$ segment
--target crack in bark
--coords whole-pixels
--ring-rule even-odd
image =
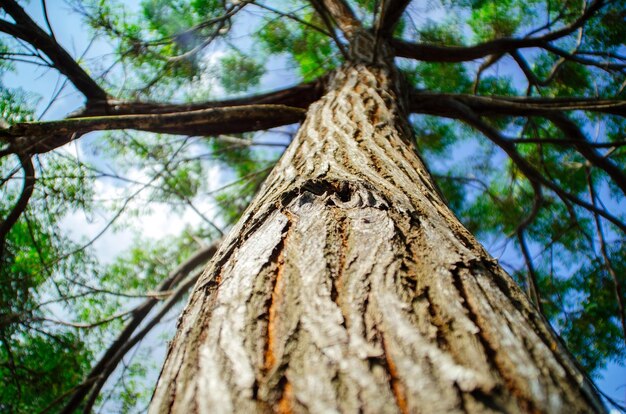
[[[425,297],[428,305],[427,307],[430,317],[431,326],[435,327],[436,331],[436,338],[438,347],[443,350],[450,350],[450,348],[446,337],[444,333],[445,327],[441,318],[436,309],[436,305],[434,303],[434,297],[430,293],[430,286],[424,286],[422,293]]]
[[[271,295],[269,301],[267,314],[268,316],[268,322],[266,338],[266,343],[264,357],[264,367],[265,372],[270,372],[276,363],[276,357],[274,353],[274,344],[276,333],[276,327],[278,316],[276,308],[282,299],[282,288],[281,284],[282,280],[284,261],[284,248],[283,250],[282,242],[277,248],[279,252],[275,262],[276,266],[276,271],[272,281],[273,285]]]
[[[552,332],[545,329],[545,325],[547,321],[538,321],[538,319],[542,319],[542,315],[535,312],[533,308],[526,307],[512,295],[511,288],[502,277],[497,277],[492,279],[498,288],[502,290],[504,285],[506,290],[501,292],[509,297],[509,301],[519,310],[523,318],[531,325],[532,330],[561,367],[562,367],[568,380],[568,384],[576,384],[572,389],[579,387],[584,388],[583,397],[593,406],[595,401],[589,396],[589,386],[587,383],[588,379],[584,376],[582,381],[586,385],[579,385],[580,380],[572,370],[572,366],[570,364],[574,365],[574,369],[578,368],[582,373],[582,369],[577,366],[576,359],[572,357],[568,362],[565,356],[570,354],[564,346],[559,346],[559,340],[561,339]],[[563,384],[562,379],[556,378],[552,369],[544,369],[545,365],[540,364],[537,360],[537,365],[551,380],[555,384]],[[530,341],[525,337],[521,337],[525,348],[529,351],[535,360],[535,354],[536,344]],[[494,308],[489,296],[479,284],[478,287],[483,293],[490,306]],[[487,269],[494,264],[488,263],[483,263]],[[497,269],[493,269],[492,272],[497,272]]]
[[[359,404],[355,396],[374,411],[435,411],[439,408],[477,412],[490,408],[497,411],[549,410],[560,402],[578,402],[575,384],[554,384],[554,377],[562,378],[561,367],[539,341],[526,345],[517,336],[533,341],[533,323],[544,330],[535,333],[547,341],[549,328],[536,319],[525,299],[448,209],[438,195],[422,162],[404,147],[403,122],[392,117],[398,107],[392,102],[384,103],[391,86],[388,72],[363,66],[349,66],[338,71],[330,92],[310,109],[309,117],[248,211],[216,262],[230,270],[222,286],[219,303],[252,293],[255,297],[246,304],[246,319],[223,312],[210,315],[210,308],[197,318],[210,318],[212,331],[231,344],[239,354],[229,354],[230,348],[208,338],[219,354],[211,352],[203,369],[215,377],[222,397],[210,400],[233,402],[232,410],[239,411],[252,407],[260,411],[348,411]],[[211,410],[203,401],[214,396],[204,384],[193,395],[201,409]],[[187,317],[185,334],[199,335],[193,323],[197,307]],[[294,214],[291,240],[286,242],[285,214]],[[244,334],[227,337],[229,326],[245,328]],[[174,389],[181,395],[189,385],[179,377]],[[195,372],[186,360],[181,376]],[[171,359],[178,364],[184,344]],[[185,357],[195,363],[191,347]],[[387,122],[379,126],[370,124],[376,120]],[[253,273],[237,272],[248,266]],[[543,386],[555,396],[536,388]]]
[[[282,391],[280,398],[275,406],[275,412],[278,414],[289,414],[293,413],[292,401],[294,397],[293,394],[293,387],[285,375],[281,379],[282,386],[279,382],[279,385]]]
[[[473,263],[478,267],[482,261],[474,259],[470,261],[472,263],[457,262],[450,271],[453,279],[453,283],[459,294],[462,299],[463,308],[467,310],[469,319],[480,329],[476,335],[480,342],[485,352],[485,356],[499,374],[509,392],[514,395],[519,406],[524,412],[538,412],[532,400],[526,397],[522,391],[518,389],[516,385],[508,375],[509,370],[499,362],[498,349],[491,345],[493,341],[482,327],[481,318],[473,310],[468,300],[469,296],[465,288],[461,275],[461,271],[465,270],[469,271]],[[498,280],[497,277],[492,279]]]
[[[409,414],[410,411],[407,402],[405,388],[401,381],[400,381],[395,363],[389,354],[387,348],[386,341],[382,332],[381,333],[381,341],[383,352],[384,363],[382,364],[388,375],[390,388],[392,392],[397,406],[401,414]]]
[[[271,285],[272,283],[271,294],[266,304],[267,310],[265,313],[268,318],[265,349],[263,361],[263,369],[267,374],[273,369],[277,361],[273,350],[276,332],[276,326],[279,315],[276,307],[280,304],[283,299],[283,287],[281,284],[283,276],[284,264],[285,260],[284,253],[284,249],[292,227],[294,219],[288,211],[282,211],[287,218],[287,222],[283,231],[281,241],[277,244],[268,261],[268,263],[275,265],[276,269],[272,276]]]
[[[173,379],[170,384],[174,385],[170,387],[170,392],[171,398],[168,404],[167,412],[172,412],[172,409],[176,400],[176,393],[177,387],[175,386],[178,383],[178,378],[185,365],[183,364],[179,364],[175,373],[172,377]],[[205,295],[202,299],[203,303],[202,307],[205,308],[207,300],[211,302],[210,305],[212,307],[217,297],[219,284],[221,282],[222,274],[221,268],[214,281],[212,278],[209,282],[215,284],[216,289],[212,293],[214,294]],[[183,348],[183,353],[180,359],[186,362],[187,366],[191,366],[197,369],[198,363],[197,361],[198,355],[193,353],[191,358],[186,358],[187,352],[193,345],[188,343],[186,347]],[[206,338],[206,332],[208,332],[208,320],[201,320],[203,327],[199,336],[197,336],[197,342],[200,343]],[[167,360],[172,349],[172,344],[176,342],[176,338],[174,338],[165,360]],[[195,399],[194,402],[194,408],[197,413],[197,404]],[[184,316],[182,314],[178,322],[181,324]],[[178,334],[183,331],[178,330]],[[195,337],[190,335],[190,338]],[[162,369],[165,369],[165,364]],[[163,373],[161,371],[160,377]]]
[[[338,226],[339,244],[337,254],[335,270],[330,272],[331,276],[331,300],[336,304],[343,316],[343,324],[344,328],[348,328],[348,321],[345,315],[342,305],[343,279],[343,275],[346,264],[346,253],[349,249],[347,234],[348,234],[347,225],[347,219],[342,209],[338,208],[334,208],[335,214],[338,218]],[[334,193],[342,202],[348,202],[352,195],[347,185],[339,191]],[[327,264],[331,265],[330,259]]]

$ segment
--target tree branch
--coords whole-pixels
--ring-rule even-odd
[[[499,61],[504,55],[500,54],[492,55],[483,61],[477,70],[476,77],[473,84],[472,91],[475,95],[477,93],[481,78],[484,71]]]
[[[568,137],[572,140],[576,149],[593,165],[605,171],[626,196],[626,176],[622,170],[609,159],[599,154],[597,150],[588,145],[588,141],[575,123],[570,120],[563,114],[556,113],[548,116],[548,119]]]
[[[626,117],[626,100],[618,100],[587,98],[549,98],[527,97],[479,96],[464,94],[450,94],[415,91],[411,94],[411,112],[445,116],[451,111],[450,102],[455,101],[468,107],[478,116],[488,115],[531,116],[547,116],[565,111],[574,111],[579,110],[604,113]]]
[[[0,138],[9,143],[11,152],[23,154],[38,154],[48,152],[72,141],[85,133],[94,131],[130,129],[161,133],[196,136],[205,136],[261,130],[298,122],[304,119],[306,111],[301,108],[296,108],[283,105],[243,105],[243,106],[215,108],[181,112],[150,114],[100,116],[78,118],[69,118],[57,121],[24,123],[16,124],[0,132]]]
[[[0,224],[0,258],[2,258],[7,236],[13,226],[17,221],[26,208],[34,190],[35,182],[35,170],[31,158],[28,156],[20,154],[18,155],[21,166],[24,173],[23,187],[19,198],[5,219]]]
[[[376,22],[376,27],[377,37],[387,38],[392,34],[395,27],[399,21],[404,11],[408,6],[412,0],[386,0],[382,2],[381,11]]]
[[[572,194],[562,189],[559,185],[543,176],[543,174],[534,167],[516,150],[515,145],[502,136],[498,131],[480,119],[472,110],[472,109],[457,101],[451,100],[450,105],[450,109],[447,116],[461,120],[479,131],[502,149],[511,159],[517,166],[522,173],[532,182],[550,189],[564,201],[567,201],[577,205],[593,213],[596,213],[605,218],[619,228],[622,232],[626,233],[626,224],[619,219],[608,212],[584,201]]]
[[[239,98],[219,101],[210,101],[197,103],[181,104],[147,102],[135,101],[122,101],[110,100],[99,105],[88,106],[83,110],[71,115],[72,118],[109,115],[152,114],[159,114],[194,111],[204,109],[266,104],[281,105],[306,109],[312,103],[318,100],[323,94],[328,77],[324,76],[313,81],[297,85],[276,91]]]
[[[574,145],[576,141],[568,139],[558,138],[509,138],[509,141],[516,144],[552,144],[564,146],[570,146]],[[615,148],[619,147],[626,146],[626,141],[617,141],[613,142],[588,142],[588,146],[592,148]]]
[[[594,221],[596,226],[596,230],[600,244],[600,249],[606,269],[612,279],[618,307],[619,317],[622,329],[623,338],[626,344],[626,312],[623,299],[623,290],[618,276],[611,262],[609,257],[605,238],[600,219],[597,214],[594,214]],[[590,169],[587,169],[587,182],[592,205],[596,206],[597,202],[597,197],[593,183]]]
[[[114,357],[121,351],[128,342],[134,332],[148,315],[154,306],[159,302],[159,298],[148,298],[133,310],[133,317],[122,330],[110,346],[104,353],[98,362],[94,365],[82,384],[75,389],[70,399],[61,412],[68,413],[73,413],[80,405],[92,388],[94,383],[105,380],[109,377],[101,378],[107,366],[114,364],[114,368],[119,363],[119,359],[113,364]],[[198,251],[172,271],[159,285],[154,292],[166,292],[170,290],[189,274],[194,269],[210,260],[216,251],[220,241],[216,241]],[[170,301],[178,290],[178,288],[170,296]]]
[[[312,82],[300,84],[283,90],[236,99],[187,104],[155,103],[151,102],[101,101],[91,104],[62,121],[50,121],[55,125],[53,130],[47,129],[47,123],[38,123],[14,125],[16,134],[10,132],[11,127],[0,130],[0,140],[8,143],[10,147],[3,149],[1,155],[20,152],[33,154],[48,152],[78,138],[87,131],[74,129],[81,126],[80,122],[90,118],[85,124],[98,129],[109,129],[135,122],[128,118],[117,118],[121,116],[132,115],[140,117],[134,119],[151,123],[152,127],[148,131],[165,133],[195,135],[212,135],[245,132],[270,128],[300,121],[306,108],[322,96],[326,82],[326,76]],[[279,110],[276,114],[272,114],[271,106]],[[66,135],[53,135],[60,134],[64,128]],[[188,125],[183,123],[188,121],[193,121]],[[263,109],[255,111],[259,106]]]
[[[579,56],[575,53],[571,53],[550,45],[544,45],[543,48],[548,51],[564,59],[568,60],[585,65],[597,67],[606,71],[622,71],[626,68],[626,64],[622,63],[604,62],[599,62],[595,60]]]
[[[525,230],[532,222],[536,218],[543,203],[543,199],[541,191],[541,186],[536,182],[531,181],[535,195],[531,212],[518,226],[516,230],[517,236],[527,268],[528,295],[537,308],[539,312],[543,314],[543,307],[541,301],[541,297],[538,285],[538,280],[536,272],[533,265],[532,259],[525,237]]]
[[[279,15],[279,16],[287,18],[297,22],[316,31],[321,33],[334,39],[334,34],[305,20],[300,18],[295,14],[283,12],[279,10],[260,3],[255,1],[254,5],[258,7]]]
[[[323,17],[328,14],[347,38],[351,38],[355,31],[361,28],[361,24],[348,4],[343,0],[310,0],[310,2],[317,12]]]
[[[63,47],[58,44],[54,38],[39,27],[15,0],[3,0],[1,6],[15,21],[15,24],[0,20],[0,31],[23,40],[45,53],[59,71],[64,74],[87,99],[88,101],[107,100],[107,94],[87,73]]]
[[[594,0],[578,19],[558,30],[537,37],[519,38],[501,38],[471,46],[441,46],[429,44],[416,44],[397,39],[392,39],[391,44],[397,56],[424,61],[449,62],[461,62],[473,60],[485,57],[489,55],[509,53],[517,49],[537,47],[543,48],[550,42],[561,38],[570,34],[582,26],[605,4],[605,0]]]

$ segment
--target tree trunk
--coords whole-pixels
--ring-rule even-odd
[[[523,293],[447,208],[423,164],[409,143],[411,135],[392,69],[351,63],[338,70],[324,97],[310,107],[306,121],[256,198],[199,281],[184,312],[153,397],[151,412],[245,413],[250,412],[401,412],[602,412],[604,407],[542,317],[537,313]]]

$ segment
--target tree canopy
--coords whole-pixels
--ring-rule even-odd
[[[623,363],[626,356],[626,212],[624,201],[626,193],[626,3],[622,0],[437,1],[367,0],[252,1],[182,0],[27,2],[1,0],[0,17],[0,409],[10,412],[56,412],[76,407],[131,412],[144,410],[161,361],[150,356],[161,353],[183,299],[225,234],[237,220],[292,137],[310,104],[321,97],[334,69],[344,62],[348,53],[347,34],[365,28],[377,38],[389,37],[396,64],[410,88],[406,92],[415,144],[451,208],[524,289],[592,378],[609,363]],[[42,75],[57,82],[44,96],[25,78]],[[145,227],[146,218],[161,214],[174,224],[170,230]],[[71,13],[82,23],[79,28],[66,29],[54,13]],[[67,40],[70,33],[89,37],[84,50],[75,51]],[[83,104],[68,108],[60,103],[66,98],[80,96]]]

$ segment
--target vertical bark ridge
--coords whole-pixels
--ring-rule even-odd
[[[253,202],[195,288],[183,315],[153,398],[151,412],[187,412],[191,406],[201,412],[340,412],[353,413],[476,412],[587,412],[604,410],[601,404],[587,386],[567,354],[562,352],[550,329],[532,307],[526,297],[447,208],[421,160],[407,143],[411,139],[393,71],[355,63],[339,69],[325,96],[310,107],[306,121]],[[217,290],[208,288],[219,275]]]
[[[284,289],[283,282],[282,271],[284,264],[284,257],[282,247],[279,251],[279,254],[276,265],[277,266],[276,275],[273,281],[273,287],[271,291],[271,296],[267,314],[268,314],[268,319],[264,361],[264,371],[271,371],[276,362],[275,349],[275,344],[277,333],[277,326],[280,313],[279,314],[280,305],[283,300]]]
[[[403,383],[399,380],[395,363],[386,351],[385,342],[383,337],[382,342],[386,368],[389,374],[390,386],[392,390],[395,400],[397,407],[401,414],[408,414],[409,410],[407,406],[406,395]]]

